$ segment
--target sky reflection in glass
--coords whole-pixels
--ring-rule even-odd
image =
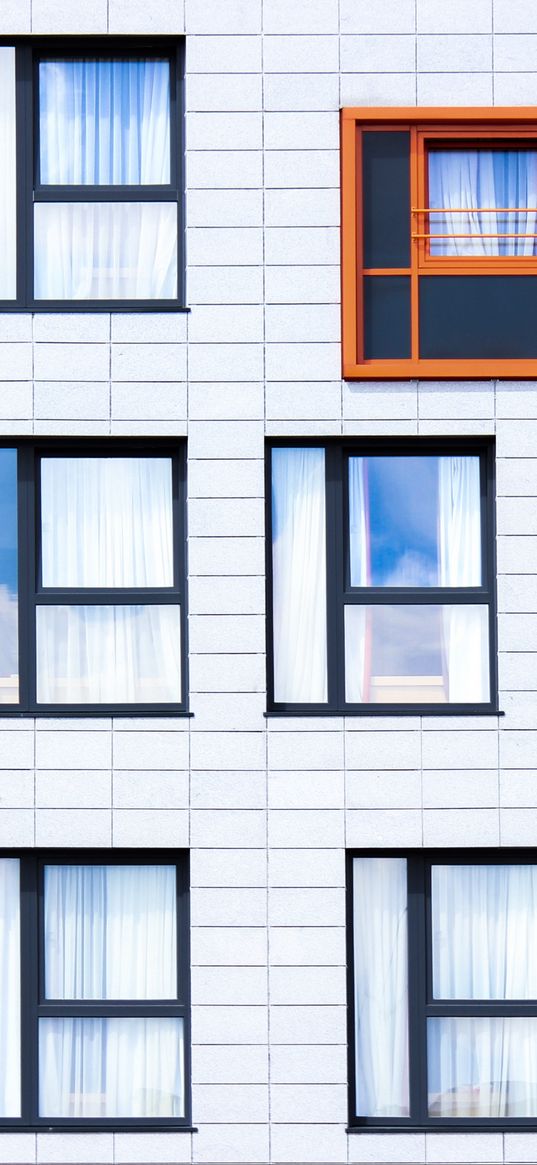
[[[368,543],[369,575],[366,586],[439,586],[439,559],[438,536],[439,458],[434,456],[398,456],[364,457],[365,499],[365,517]],[[364,580],[354,577],[351,565],[351,585],[364,585]],[[354,558],[352,551],[353,533],[351,529],[351,564]]]

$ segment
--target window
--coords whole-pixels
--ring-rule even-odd
[[[274,444],[270,451],[267,496],[271,496],[271,552],[268,563],[269,607],[272,611],[269,674],[270,711],[278,712],[401,712],[492,711],[496,708],[492,454],[484,442],[370,440],[335,443]]]
[[[139,853],[116,851],[112,859],[77,851],[77,855],[50,852],[0,856],[0,1047],[0,1122],[3,1127],[72,1126],[186,1125],[189,1116],[187,1078],[189,1060],[187,868],[185,860],[172,861],[170,855],[151,852],[151,861],[141,861]]]
[[[522,851],[465,851],[455,854],[445,851],[354,855],[349,863],[352,930],[349,955],[353,970],[350,1016],[350,1045],[353,1049],[350,1078],[351,1124],[357,1126],[408,1126],[458,1128],[470,1125],[505,1127],[534,1124],[537,1116],[537,863]]]
[[[342,115],[342,160],[343,364],[346,377],[537,377],[537,334],[533,325],[537,308],[537,113],[536,109],[491,110],[431,109],[346,109]]]
[[[2,537],[0,545],[0,702],[4,711],[158,711],[185,711],[186,665],[185,661],[184,542],[184,460],[179,449],[147,442],[103,445],[88,442],[78,445],[59,443],[0,447]]]
[[[98,39],[23,40],[0,46],[0,139],[4,164],[0,178],[0,244],[4,258],[0,278],[1,309],[28,307],[47,310],[121,307],[131,310],[144,306],[161,310],[178,306],[182,296],[181,215],[182,160],[180,111],[182,60],[178,43],[164,40]]]

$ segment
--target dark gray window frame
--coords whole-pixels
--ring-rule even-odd
[[[536,1130],[537,1117],[489,1118],[432,1117],[427,1114],[427,1062],[426,1021],[429,1016],[537,1016],[537,999],[522,1001],[498,1000],[444,1000],[432,999],[432,936],[430,871],[433,864],[470,865],[536,864],[537,851],[521,849],[467,849],[411,850],[398,849],[347,851],[347,952],[349,1133],[411,1131],[441,1132],[486,1131],[490,1132]],[[411,1116],[407,1117],[377,1118],[360,1117],[356,1112],[354,980],[353,908],[353,859],[368,858],[404,858],[407,862],[409,1025],[409,1083]]]
[[[17,448],[18,519],[19,691],[19,703],[1,705],[1,717],[25,716],[73,716],[78,718],[101,716],[169,716],[188,715],[188,686],[186,552],[186,451],[184,441],[129,439],[119,441],[110,439],[10,441],[4,438],[0,447]],[[42,588],[40,578],[40,536],[39,462],[42,456],[89,456],[169,456],[172,460],[173,484],[173,538],[174,586],[167,588]],[[181,649],[181,701],[177,703],[84,704],[68,703],[43,704],[36,701],[36,608],[40,605],[62,604],[134,604],[147,603],[180,605]]]
[[[0,858],[17,858],[20,862],[21,940],[21,1116],[16,1118],[0,1117],[0,1131],[9,1132],[48,1131],[92,1132],[131,1131],[192,1131],[191,1116],[190,956],[189,945],[189,861],[187,852],[147,850],[86,851],[82,850],[2,850]],[[177,873],[177,954],[178,988],[177,999],[162,1001],[143,1000],[47,1002],[44,997],[43,869],[49,864],[92,865],[174,865]],[[185,1116],[181,1118],[46,1118],[38,1116],[38,1019],[47,1016],[113,1017],[117,1016],[182,1017],[184,1024],[185,1066]]]
[[[337,715],[408,716],[499,715],[497,674],[495,480],[494,442],[487,438],[391,438],[385,437],[333,439],[301,438],[272,439],[267,443],[265,492],[266,507],[267,699],[267,716],[332,716]],[[427,456],[458,453],[465,455],[479,455],[481,463],[481,536],[484,583],[480,588],[402,588],[376,587],[359,588],[350,586],[347,485],[347,460],[353,455]],[[443,602],[478,602],[488,606],[490,685],[490,699],[487,703],[405,704],[350,704],[345,697],[344,650],[344,608],[347,603],[390,604],[396,603],[433,605]],[[325,452],[326,498],[327,622],[328,694],[327,703],[281,703],[274,700],[272,550],[272,485],[271,450],[284,447],[324,448]]]
[[[164,312],[185,310],[184,185],[184,137],[183,120],[184,42],[178,37],[77,37],[39,38],[1,36],[0,45],[14,47],[16,52],[16,86],[17,292],[15,300],[0,300],[0,311],[65,312]],[[39,182],[39,117],[38,66],[40,60],[91,56],[108,58],[117,54],[136,57],[144,53],[154,53],[169,58],[171,71],[170,107],[171,156],[170,161],[170,184],[165,186],[42,186]],[[33,210],[34,202],[58,202],[169,201],[177,204],[177,257],[178,283],[176,299],[64,300],[35,300],[34,295],[33,239],[34,235]]]

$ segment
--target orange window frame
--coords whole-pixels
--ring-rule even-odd
[[[455,145],[461,142],[483,145],[509,141],[537,143],[537,107],[493,108],[344,108],[341,113],[342,373],[345,379],[406,379],[414,377],[437,379],[502,377],[507,379],[537,378],[537,359],[419,359],[419,278],[421,274],[537,274],[537,256],[434,256],[430,254],[427,236],[430,232],[428,206],[427,154],[430,143]],[[410,133],[410,158],[411,252],[410,267],[373,269],[364,269],[361,212],[362,171],[361,148],[363,131],[408,129]],[[411,323],[411,355],[409,359],[365,359],[363,347],[363,275],[410,275]]]

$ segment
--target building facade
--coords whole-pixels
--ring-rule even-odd
[[[521,1165],[537,1157],[537,971],[533,979],[533,858],[537,836],[537,351],[531,307],[534,234],[537,12],[529,0],[151,0],[3,0],[0,13],[0,126],[5,160],[0,372],[2,714],[0,721],[1,1055],[0,1161],[8,1165],[388,1165]],[[514,155],[522,175],[494,223],[467,226],[466,237],[515,238],[464,252],[456,303],[482,304],[478,348],[425,352],[428,340],[413,314],[420,278],[439,286],[447,269],[409,259],[397,238],[403,138],[418,129],[426,154]],[[368,337],[342,376],[340,236],[340,108],[370,137],[363,152],[372,254],[357,256],[356,211],[346,209],[344,296],[349,328]],[[150,62],[150,98],[137,76],[113,80],[113,61]],[[430,169],[417,222],[424,237],[434,209]],[[125,151],[98,136],[117,114]],[[430,317],[461,334],[441,299]],[[445,257],[460,223],[447,216]]]

